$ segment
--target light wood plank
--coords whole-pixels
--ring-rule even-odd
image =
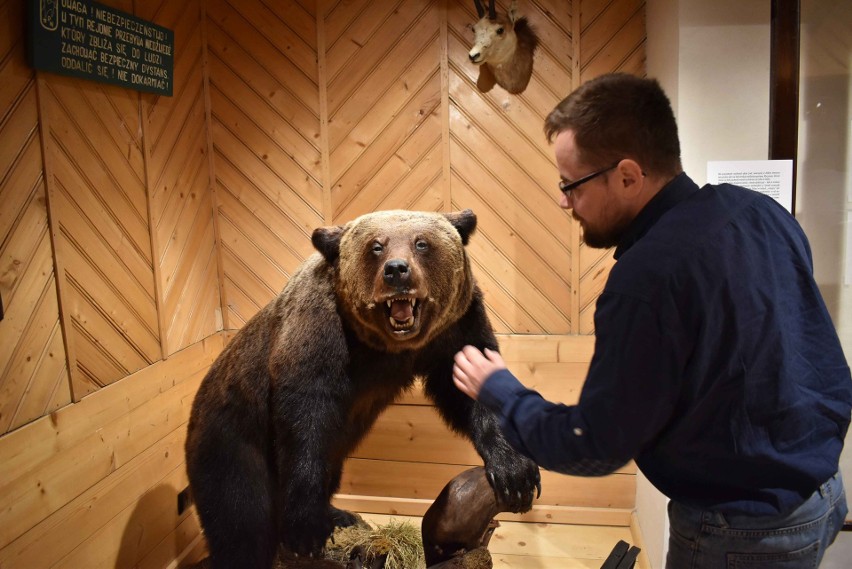
[[[398,152],[389,158],[363,188],[339,215],[341,220],[349,220],[369,212],[385,209],[416,209],[411,206],[419,196],[429,190],[431,182],[441,175],[441,146],[437,144],[441,130],[425,124],[415,132],[422,135],[417,137],[422,155],[416,158],[409,156],[410,162],[400,157]],[[423,138],[432,139],[431,144],[423,142]]]
[[[405,32],[422,14],[424,3],[413,0],[396,0],[392,2],[371,2],[359,12],[347,11],[346,17],[352,21],[340,38],[333,37],[327,56],[328,62],[330,96],[332,91],[339,91],[337,98],[329,100],[331,112],[338,107],[336,101],[347,96],[355,86],[363,83],[366,76],[370,71],[389,50],[400,34]]]
[[[171,397],[162,395],[173,387],[200,380],[198,374],[206,371],[222,348],[222,336],[217,334],[175,355],[165,362],[159,362],[75,404],[60,409],[51,415],[28,424],[0,438],[0,459],[5,467],[0,470],[0,547],[4,547],[117,467],[133,458],[130,454],[140,452],[139,445],[150,446],[152,438],[157,441],[166,434],[158,434],[180,417],[177,411],[158,426],[150,424],[151,419],[165,416],[173,406],[185,413],[195,386],[184,387],[187,394],[182,401],[173,399],[177,391],[171,392]],[[110,439],[102,427],[107,427],[112,434]],[[164,399],[173,400],[165,406]]]
[[[159,235],[167,234],[174,229],[175,218],[180,208],[180,201],[189,194],[188,188],[192,187],[196,180],[200,178],[206,181],[209,173],[203,169],[207,164],[207,157],[205,152],[206,126],[203,112],[201,116],[193,115],[188,123],[182,143],[162,160],[148,158],[151,171],[148,180],[152,215]],[[152,128],[149,124],[146,131]]]
[[[285,127],[278,127],[279,135],[289,135],[293,140],[286,140],[281,144],[250,119],[236,103],[225,96],[218,88],[211,89],[211,104],[217,127],[215,135],[223,135],[226,129],[233,141],[228,150],[234,150],[236,143],[240,146],[239,150],[250,153],[258,167],[268,171],[279,179],[278,186],[282,183],[288,187],[316,214],[321,210],[321,196],[317,184],[318,172],[316,168],[319,156],[314,148],[305,144],[295,145],[296,141],[301,138],[300,134]],[[307,154],[297,154],[301,148]],[[217,141],[217,149],[222,147]]]
[[[84,243],[87,253],[97,253],[97,258],[105,263],[116,268],[116,273],[128,273],[126,282],[121,287],[131,293],[146,294],[151,300],[144,304],[151,304],[154,296],[154,286],[149,243],[143,251],[136,247],[132,239],[129,239],[126,232],[127,226],[105,210],[97,197],[87,191],[84,181],[79,178],[75,169],[62,158],[53,160],[56,190],[52,194],[54,210],[58,218],[54,224],[63,227],[65,233],[79,239],[87,239]],[[154,318],[148,317],[148,322],[157,322]]]
[[[387,123],[387,118],[375,117],[386,123],[380,126],[367,121],[362,121],[357,128],[352,131],[346,143],[342,145],[331,155],[332,175],[336,181],[332,191],[332,198],[337,216],[370,178],[379,166],[385,162],[397,147],[422,125],[430,114],[440,113],[440,76],[436,73],[429,80],[397,113],[391,122]],[[381,137],[371,138],[381,130]]]
[[[297,142],[298,155],[308,157],[307,161],[303,163],[303,167],[317,167],[311,162],[317,160],[318,150],[316,137],[319,131],[319,121],[317,116],[289,91],[260,69],[252,75],[250,82],[245,82],[225,61],[213,55],[210,59],[211,76],[214,77],[217,85],[227,86],[228,95],[233,100],[244,102],[249,101],[258,101],[255,105],[246,105],[245,111],[259,124],[265,124],[264,116],[274,116],[277,124],[282,128],[294,131],[302,140],[290,133],[285,140]],[[313,146],[313,154],[307,149]]]
[[[15,231],[5,239],[0,250],[0,262],[4,268],[3,283],[0,287],[3,297],[5,313],[4,318],[0,323],[0,331],[8,341],[0,342],[0,386],[6,381],[10,380],[8,368],[21,336],[29,325],[31,315],[35,312],[44,293],[48,278],[52,278],[52,261],[49,241],[47,239],[47,219],[45,214],[44,203],[34,197],[25,206],[24,210],[19,212],[19,222]]]
[[[26,424],[70,403],[70,387],[62,335],[57,316],[56,296],[55,285],[51,282],[47,297],[53,298],[41,309],[49,313],[54,325],[48,331],[48,337],[40,351],[33,359],[33,371],[25,394],[15,414],[11,427],[16,428]],[[38,346],[34,341],[32,344]]]
[[[359,123],[369,111],[378,107],[386,115],[390,107],[407,96],[407,92],[416,90],[425,77],[429,77],[437,69],[439,52],[436,34],[437,28],[437,11],[431,10],[428,20],[419,23],[423,25],[412,32],[404,34],[382,65],[373,67],[370,74],[366,76],[346,99],[339,100],[334,97],[333,85],[330,94],[330,104],[337,105],[330,109],[329,135],[331,148],[335,149],[353,127]]]
[[[439,77],[434,72],[437,68],[431,64],[432,74],[424,72],[411,77],[413,83],[404,85],[396,85],[367,113],[348,132],[346,138],[331,150],[332,175],[335,181],[335,192],[342,186],[349,192],[362,187],[358,185],[351,186],[349,180],[355,179],[359,182],[372,174],[374,168],[381,164],[381,160],[371,156],[377,154],[384,158],[404,143],[411,134],[424,123],[440,103],[439,91],[440,87]],[[348,171],[357,161],[357,167],[350,172]]]
[[[132,166],[141,164],[139,158],[129,162],[125,157],[126,150],[139,152],[135,144],[123,150],[116,147],[107,131],[120,126],[122,119],[111,114],[112,108],[94,110],[87,102],[78,83],[66,77],[55,77],[49,84],[51,88],[51,131],[57,142],[56,150],[62,152],[76,167],[91,192],[98,196],[103,208],[124,226],[140,250],[147,250],[147,208],[143,171],[135,170]],[[136,97],[132,92],[116,92],[115,96]]]
[[[187,514],[179,517],[176,513],[177,493],[188,484],[184,465],[180,464],[164,477],[155,476],[153,481],[155,485],[132,497],[132,501],[114,517],[52,566],[58,569],[96,568],[135,567],[163,540],[171,534],[173,529]],[[176,447],[164,452],[181,455],[182,448]],[[104,546],[118,544],[117,548]],[[180,552],[173,550],[175,556]]]
[[[290,180],[285,181],[275,168],[283,166],[279,163],[273,167],[262,155],[258,155],[225,127],[218,122],[218,117],[214,117],[213,131],[216,142],[217,160],[217,178],[233,191],[238,193],[254,187],[268,197],[277,208],[284,212],[291,223],[301,228],[305,235],[309,235],[315,227],[321,224],[322,214],[313,206],[321,207],[321,190],[309,176],[296,176],[292,169],[286,173]],[[226,163],[240,166],[229,170],[237,173],[235,184],[224,181],[229,172]],[[307,201],[304,196],[313,196]],[[285,163],[293,163],[288,158]]]
[[[246,70],[248,79],[260,68],[274,77],[280,86],[286,86],[314,115],[318,117],[318,101],[316,81],[288,57],[283,57],[279,46],[258,35],[252,26],[245,21],[241,14],[224,0],[208,0],[206,6],[208,18],[208,35],[211,53],[221,58],[230,60],[230,67],[234,70]],[[217,85],[216,77],[211,77],[212,85]],[[244,41],[250,37],[252,41]]]
[[[0,564],[16,567],[50,567],[88,542],[100,547],[103,555],[116,555],[118,548],[105,546],[109,543],[123,543],[122,538],[108,540],[98,536],[104,527],[128,522],[126,513],[141,506],[151,507],[145,496],[150,492],[163,493],[159,489],[170,482],[165,475],[183,467],[183,449],[186,433],[183,425],[53,513],[0,551]],[[172,492],[166,491],[169,504],[169,513],[176,512],[176,493],[184,487],[172,487]],[[78,558],[79,566],[91,567],[95,560],[91,557],[85,561]],[[176,481],[185,483],[185,474]],[[133,547],[137,544],[132,542],[125,545]],[[45,542],[50,542],[51,547],[44,547]],[[128,528],[137,531],[142,528],[138,527]]]
[[[45,282],[41,284],[39,301],[30,318],[4,374],[1,381],[3,398],[0,402],[0,432],[11,430],[41,416],[55,387],[58,376],[65,368],[64,350],[57,317],[58,311],[54,281],[50,272],[42,276]]]
[[[251,37],[245,37],[246,43],[250,43],[260,36],[264,38],[278,49],[281,54],[291,61],[308,77],[316,84],[317,78],[315,48],[304,40],[289,27],[289,14],[284,10],[285,6],[279,6],[275,12],[271,8],[276,4],[267,4],[255,0],[240,2],[239,7],[240,15],[255,32]]]

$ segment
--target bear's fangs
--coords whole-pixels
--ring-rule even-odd
[[[397,297],[388,299],[385,302],[387,309],[388,322],[395,333],[400,333],[408,331],[414,326],[417,312],[417,299],[413,297]]]

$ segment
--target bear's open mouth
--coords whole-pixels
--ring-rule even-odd
[[[415,326],[422,304],[420,300],[414,297],[403,296],[390,298],[385,300],[385,310],[391,330],[395,334],[404,334],[412,330]]]

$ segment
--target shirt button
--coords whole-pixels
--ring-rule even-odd
[[[577,436],[581,436],[583,435],[583,431],[580,427],[576,427],[573,429],[573,433]]]

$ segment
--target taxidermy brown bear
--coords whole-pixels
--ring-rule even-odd
[[[452,378],[453,355],[465,344],[497,350],[497,344],[464,248],[477,223],[472,210],[448,214],[400,211],[370,213],[341,226],[315,229],[311,241],[319,253],[308,258],[277,297],[246,324],[223,351],[204,378],[193,403],[186,446],[186,462],[192,492],[208,544],[213,568],[271,568],[280,544],[295,554],[319,555],[334,527],[351,525],[356,520],[351,513],[334,508],[329,501],[339,487],[343,462],[372,426],[378,415],[420,376],[426,392],[451,428],[469,438],[483,459],[489,482],[514,512],[529,510],[540,480],[537,466],[508,446],[492,413],[454,388]]]

